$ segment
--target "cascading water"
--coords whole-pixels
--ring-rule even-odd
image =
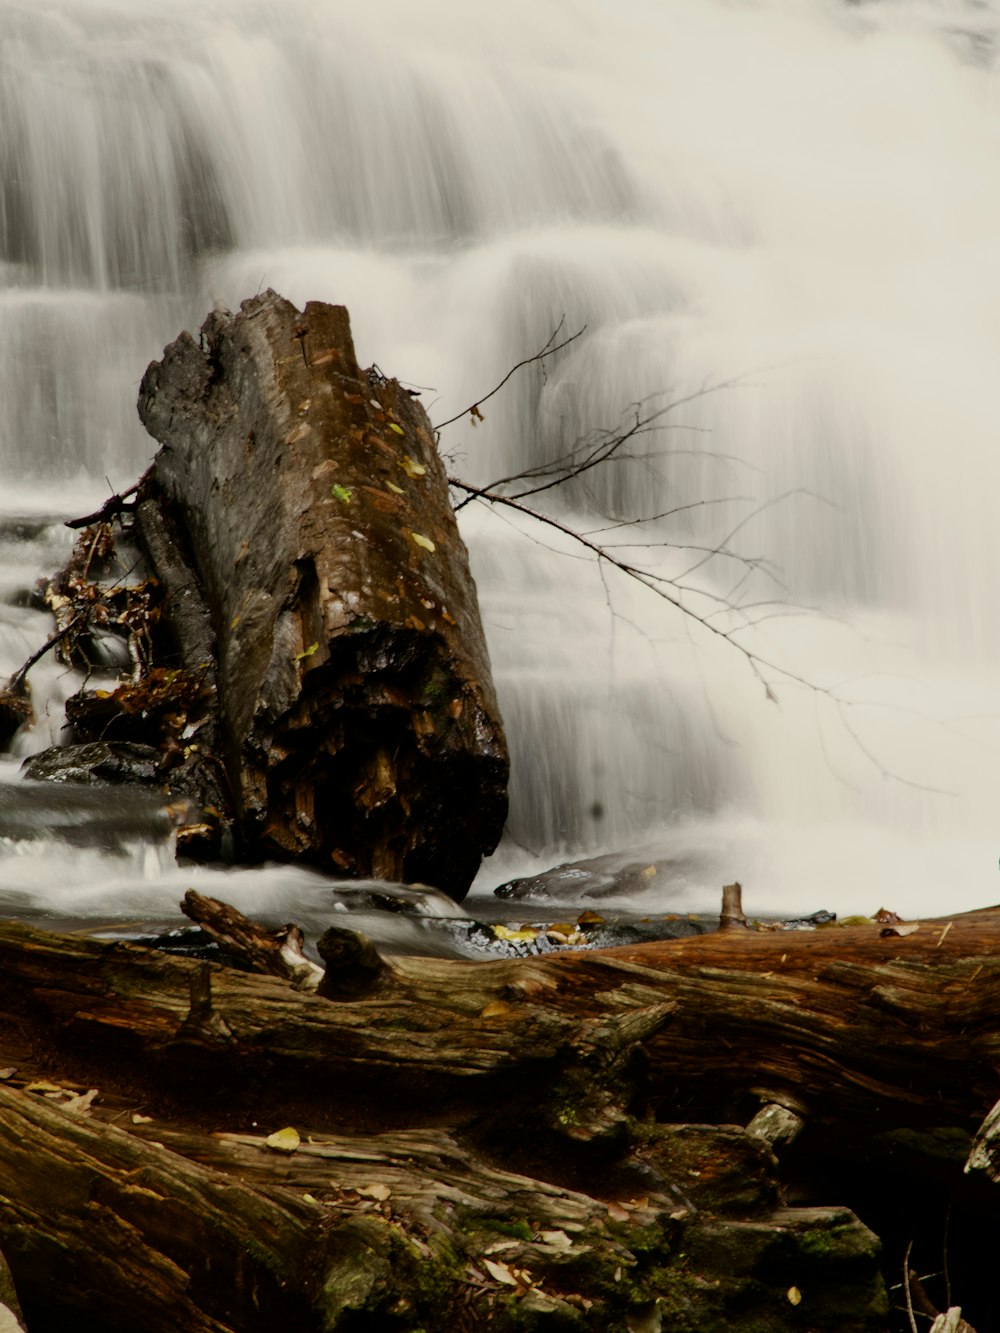
[[[510,839],[481,875],[482,886],[566,855],[648,844],[689,867],[666,911],[741,877],[755,909],[932,911],[977,905],[997,897],[994,773],[1000,739],[999,626],[991,612],[1000,552],[994,509],[1000,483],[993,400],[1000,339],[1000,115],[996,4],[743,0],[515,3],[472,10],[448,0],[365,4],[76,0],[0,3],[0,671],[8,674],[47,631],[19,594],[66,549],[57,518],[86,510],[136,479],[153,449],[133,410],[142,369],[181,328],[268,285],[295,301],[329,299],[349,306],[360,356],[419,386],[439,422],[480,396],[559,325],[587,332],[547,367],[529,369],[484,407],[486,421],[448,426],[440,443],[462,477],[477,484],[559,455],[587,433],[628,419],[631,404],[683,400],[620,461],[547,498],[550,513],[682,585],[683,611],[581,556],[570,540],[507,514],[463,511],[514,762]],[[105,855],[73,902],[82,916],[136,914],[141,867],[118,849]],[[68,871],[53,848],[24,877],[12,843],[0,867],[8,910],[37,910]],[[31,676],[50,721],[21,746],[49,744],[67,682],[48,664]],[[156,915],[178,886],[159,849],[147,899]]]

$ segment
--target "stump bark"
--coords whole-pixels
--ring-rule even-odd
[[[183,333],[145,373],[139,397],[139,416],[162,447],[137,496],[136,522],[150,562],[168,593],[167,609],[182,664],[217,689],[222,749],[244,854],[304,858],[331,871],[434,884],[459,899],[499,837],[506,813],[507,754],[467,557],[450,505],[446,478],[425,412],[399,383],[358,367],[345,308],[311,302],[302,313],[271,291],[206,320],[198,341]]]

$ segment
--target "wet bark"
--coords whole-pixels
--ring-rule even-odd
[[[303,313],[270,291],[244,304],[238,315],[218,311],[205,322],[198,342],[185,333],[146,372],[140,393],[139,414],[162,447],[136,498],[136,527],[151,563],[168,594],[166,609],[182,664],[205,673],[205,688],[217,690],[221,748],[244,855],[301,858],[338,872],[433,884],[460,898],[501,833],[506,811],[507,755],[467,558],[451,509],[445,476],[424,410],[397,382],[358,368],[345,309],[311,302]]]
[[[801,1052],[799,1089],[806,1101],[839,1087],[835,1063],[856,1064],[850,1025],[827,1041],[827,1061],[816,1071],[808,1058],[809,1009],[768,1005],[756,1030],[751,992],[764,998],[783,983],[761,973],[760,947],[798,953],[810,940],[744,939],[736,932],[631,950],[483,964],[397,958],[364,989],[350,952],[330,947],[327,983],[335,994],[338,969],[352,974],[354,998],[325,998],[281,977],[11,924],[0,927],[0,1048],[7,1087],[0,1090],[0,1198],[7,1223],[3,1241],[32,1329],[89,1319],[105,1330],[251,1330],[275,1324],[311,1329],[518,1328],[668,1327],[706,1333],[735,1327],[771,1333],[805,1325],[822,1333],[874,1333],[888,1327],[876,1238],[843,1206],[788,1208],[767,1137],[729,1124],[677,1124],[686,1047],[696,1037],[718,1084],[714,1119],[724,1119],[723,1096],[770,1076],[776,1045],[785,1078]],[[275,970],[275,943],[229,908],[199,900],[188,905],[246,965]],[[839,982],[858,996],[901,966],[857,932],[846,931],[823,955],[840,963]],[[911,958],[950,975],[967,953],[944,942],[936,959]],[[896,1087],[894,1113],[911,1120],[914,1101]],[[730,1038],[738,1027],[747,1050],[734,1053]],[[983,1053],[972,1034],[963,1054]]]

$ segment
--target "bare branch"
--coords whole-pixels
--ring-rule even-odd
[[[39,649],[35,651],[9,679],[4,692],[16,693],[20,690],[29,671],[38,661],[67,637],[85,617],[86,612],[78,612],[59,630],[47,640]]]
[[[473,487],[457,478],[449,478],[449,484],[469,498],[515,510],[542,525],[558,531],[591,553],[598,561],[605,562],[644,586],[715,636],[727,643],[741,654],[763,686],[767,697],[773,701],[774,693],[762,674],[761,667],[814,692],[828,694],[829,690],[741,644],[727,631],[715,626],[700,613],[685,604],[683,593],[688,591],[716,602],[725,600],[710,592],[678,585],[674,579],[653,572],[616,556],[612,550],[595,542],[559,520],[526,505],[515,497],[499,495],[486,488]],[[725,603],[730,610],[738,611],[731,603]]]
[[[503,388],[518,370],[535,363],[539,363],[563,349],[580,337],[586,330],[586,324],[557,344],[556,340],[565,322],[565,315],[542,348],[537,352],[514,365],[495,387],[453,417],[433,426],[433,430],[437,432],[458,420],[471,414],[475,417],[481,404],[487,401]]]

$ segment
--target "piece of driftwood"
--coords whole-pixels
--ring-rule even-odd
[[[188,890],[181,904],[184,913],[217,941],[226,955],[237,956],[248,970],[279,977],[289,981],[299,989],[311,991],[316,989],[325,972],[303,953],[303,933],[297,925],[290,923],[274,931],[268,930],[244,916],[230,905]]]
[[[239,313],[214,312],[195,339],[184,333],[146,370],[139,397],[139,416],[162,446],[136,495],[135,528],[154,571],[167,591],[165,610],[182,664],[217,690],[222,752],[244,854],[304,858],[335,872],[430,883],[460,898],[499,837],[506,814],[507,753],[466,552],[452,512],[446,476],[423,408],[395,382],[357,365],[346,309],[312,302],[301,312],[271,291],[243,303]]]

